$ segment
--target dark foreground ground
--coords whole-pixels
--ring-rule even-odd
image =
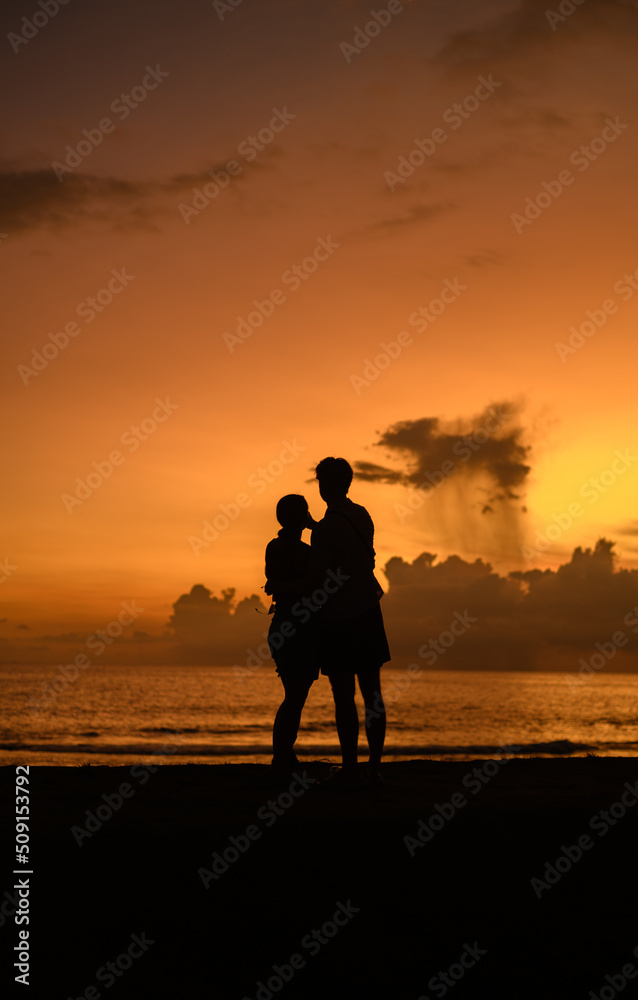
[[[13,876],[15,850],[12,824],[15,768],[1,768],[3,832],[0,937],[3,943],[2,987],[13,982],[10,951],[17,942],[14,882],[30,877],[30,988],[20,986],[18,995],[40,1000],[75,998],[220,998],[257,1000],[350,997],[416,1000],[422,998],[544,1000],[638,995],[637,967],[638,809],[625,783],[638,784],[638,759],[571,758],[462,763],[415,761],[384,765],[384,787],[337,794],[311,786],[298,796],[268,784],[267,769],[258,765],[162,766],[152,773],[143,767],[31,768],[33,876]],[[405,843],[434,815],[436,831],[422,847]],[[326,764],[305,765],[308,778],[324,775]],[[96,817],[87,837],[87,810]]]

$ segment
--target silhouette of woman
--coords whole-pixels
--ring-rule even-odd
[[[318,607],[311,602],[303,578],[307,580],[310,563],[311,547],[301,540],[302,531],[313,524],[305,497],[291,493],[281,498],[276,507],[276,518],[282,526],[277,536],[267,544],[265,557],[267,581],[265,591],[273,597],[275,608],[268,636],[268,643],[284,688],[284,698],[274,719],[272,773],[277,780],[288,778],[298,763],[294,750],[302,712],[310,687],[319,674]]]

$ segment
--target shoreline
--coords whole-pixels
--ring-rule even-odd
[[[36,767],[75,767],[85,765],[119,767],[128,767],[145,760],[165,765],[250,765],[263,766],[271,764],[272,748],[264,744],[218,746],[199,742],[189,747],[175,739],[177,731],[166,731],[166,742],[159,744],[145,742],[106,746],[83,744],[8,745],[0,750],[0,768],[25,764]],[[504,756],[526,759],[569,759],[583,757],[602,759],[638,759],[638,745],[632,742],[615,744],[604,748],[591,744],[578,744],[565,739],[526,744],[446,746],[436,745],[401,747],[389,743],[384,750],[383,764],[407,763],[413,760],[424,760],[453,763],[494,759]],[[340,763],[340,750],[337,744],[311,744],[294,748],[307,765],[328,761],[332,764]],[[359,761],[365,760],[365,744],[360,744]]]

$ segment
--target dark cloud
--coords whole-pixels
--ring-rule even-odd
[[[205,175],[180,174],[163,181],[131,181],[111,177],[77,173],[68,173],[60,183],[52,169],[12,169],[6,166],[0,170],[0,228],[15,232],[44,228],[60,229],[89,222],[105,225],[113,229],[158,229],[155,220],[158,214],[169,209],[165,204],[166,197],[206,182],[209,178]],[[175,213],[176,206],[171,204],[170,210]]]
[[[484,472],[495,488],[491,500],[520,498],[515,491],[524,487],[530,467],[526,462],[531,447],[521,441],[523,430],[517,421],[519,408],[516,404],[504,402],[492,405],[472,418],[445,422],[436,416],[399,422],[381,433],[376,445],[406,460],[407,469],[399,471],[365,462],[355,462],[356,473],[361,479],[388,483],[397,482],[405,485],[422,487],[432,483],[431,476],[447,468],[446,463],[454,465],[455,469],[449,476],[461,471],[467,475],[477,471]]]
[[[391,666],[402,669],[412,661],[427,669],[545,670],[565,672],[566,681],[577,678],[580,667],[594,658],[594,670],[638,671],[638,569],[617,569],[613,542],[601,538],[593,549],[575,548],[570,560],[554,570],[533,569],[500,574],[485,559],[466,560],[455,554],[438,563],[436,555],[425,551],[411,562],[394,555],[383,567],[388,583],[382,606],[392,654]],[[236,601],[234,588],[226,588],[218,597],[200,583],[174,602],[169,633],[155,634],[139,630],[116,641],[101,657],[99,662],[239,665],[242,670],[260,668],[273,669],[265,639],[271,621],[258,594]],[[56,636],[38,636],[38,646],[28,637],[0,641],[3,662],[60,663],[85,650],[86,635],[79,632]]]
[[[425,665],[418,649],[431,650],[430,641],[449,629],[456,613],[476,619],[452,645],[429,666],[437,668],[562,670],[577,672],[581,656],[586,661],[599,650],[595,643],[605,644],[609,654],[611,637],[622,630],[628,641],[607,659],[611,669],[638,669],[638,570],[616,570],[612,542],[600,538],[594,549],[575,548],[571,560],[555,570],[512,572],[505,577],[494,572],[490,564],[479,559],[471,563],[453,555],[440,564],[431,553],[423,553],[410,564],[395,556],[384,567],[390,585],[382,604],[394,658],[401,662],[408,657]]]
[[[358,479],[386,484],[406,483],[406,474],[400,471],[386,468],[377,464],[363,461],[354,462],[355,474]],[[307,480],[307,482],[312,482],[315,480]]]
[[[617,529],[618,534],[625,536],[638,536],[638,520],[633,520],[627,524]]]
[[[530,447],[524,440],[524,430],[519,421],[520,404],[503,402],[489,406],[475,417],[444,421],[437,417],[428,417],[396,423],[380,434],[375,446],[384,448],[388,456],[403,463],[399,468],[363,461],[354,462],[355,473],[358,478],[371,482],[404,485],[407,489],[404,503],[394,505],[400,522],[417,511],[432,533],[447,550],[469,553],[484,552],[520,561],[524,532],[522,496],[530,469],[528,462]]]
[[[181,596],[173,605],[173,614],[169,620],[169,625],[174,631],[177,637],[189,641],[212,638],[219,628],[220,622],[230,616],[235,589],[231,588],[222,591],[222,597],[218,598],[212,595],[211,591],[202,584],[194,584],[189,593]]]
[[[201,584],[196,584],[173,604],[173,614],[169,620],[169,627],[178,641],[175,659],[191,663],[213,663],[246,665],[250,651],[257,650],[264,641],[271,620],[258,595],[252,595],[235,603],[235,588],[228,588],[222,591],[221,597],[214,596],[209,589]]]
[[[638,4],[633,0],[589,0],[575,7],[573,13],[555,24],[555,31],[547,17],[547,10],[558,12],[558,4],[548,4],[546,0],[524,0],[514,9],[495,15],[473,28],[454,32],[436,56],[435,61],[449,68],[463,70],[474,67],[477,73],[484,72],[487,65],[493,70],[496,65],[508,64],[520,70],[521,56],[534,54],[541,49],[545,60],[548,44],[558,48],[587,32],[594,33],[600,41],[606,36],[625,37],[638,31]]]

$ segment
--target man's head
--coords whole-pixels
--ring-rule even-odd
[[[319,484],[320,495],[326,503],[333,502],[345,498],[350,487],[353,477],[353,471],[349,463],[342,458],[327,457],[320,461],[316,467],[315,474]]]
[[[289,494],[281,498],[278,502],[276,508],[276,516],[279,523],[285,528],[295,530],[306,527],[308,512],[308,503],[303,495]]]

